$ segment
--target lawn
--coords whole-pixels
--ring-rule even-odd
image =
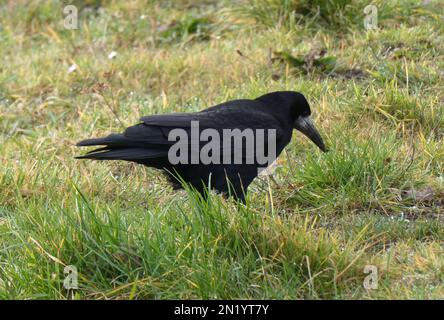
[[[1,1],[0,6],[0,273],[0,299],[8,299],[344,299],[435,299],[444,297],[444,9],[442,1],[287,0],[183,1],[54,1]],[[331,151],[325,154],[297,131],[274,171],[255,180],[250,189],[246,206],[213,194],[204,202],[191,190],[175,192],[160,172],[130,163],[75,160],[84,150],[75,147],[76,141],[123,130],[144,115],[171,112],[197,111],[230,99],[253,98],[275,90],[301,91],[310,102],[315,122]],[[367,4],[377,7],[377,29],[364,28]],[[64,8],[69,2],[78,8],[78,29],[71,29]],[[77,288],[66,286],[66,266],[77,269]]]

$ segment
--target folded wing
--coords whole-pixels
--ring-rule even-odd
[[[112,134],[106,137],[82,140],[76,146],[104,146],[76,158],[110,160],[123,160],[141,162],[149,165],[149,159],[159,162],[166,161],[168,156],[168,150],[177,141],[168,141],[171,130],[179,128],[185,130],[190,138],[192,121],[197,121],[200,130],[210,128],[217,130],[222,135],[222,129],[277,129],[277,139],[280,139],[279,122],[268,113],[260,111],[257,107],[257,102],[250,100],[237,100],[210,108],[200,112],[192,113],[181,113],[154,115],[142,117],[140,123],[126,129],[122,134]]]

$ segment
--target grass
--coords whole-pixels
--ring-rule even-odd
[[[379,299],[442,298],[444,294],[444,174],[444,113],[443,6],[437,1],[373,1],[378,8],[379,30],[366,31],[363,26],[365,1],[291,1],[273,0],[150,2],[93,1],[75,2],[79,8],[79,30],[68,30],[63,27],[63,2],[26,0],[2,2],[0,8],[0,152],[0,299],[152,299],[185,298]],[[246,208],[213,194],[204,202],[191,190],[175,193],[158,172],[128,163],[77,161],[72,158],[79,152],[73,144],[81,139],[117,131],[138,121],[139,116],[163,112],[196,111],[229,99],[252,98],[273,90],[294,90],[303,92],[311,103],[315,121],[331,150],[325,154],[296,132],[272,177],[258,178],[251,187]],[[79,272],[79,290],[64,289],[64,267],[73,264]],[[378,289],[364,289],[365,265],[376,265],[378,272]],[[107,58],[112,51],[118,54],[112,59]]]

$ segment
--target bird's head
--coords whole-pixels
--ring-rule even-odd
[[[290,91],[280,91],[271,93],[258,98],[262,100],[274,101],[273,105],[282,110],[281,113],[285,113],[288,121],[292,122],[292,128],[301,132],[305,135],[312,141],[324,152],[328,151],[322,139],[311,118],[311,112],[309,104],[304,95],[298,92]]]

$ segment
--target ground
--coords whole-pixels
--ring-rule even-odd
[[[377,29],[363,27],[369,16],[363,10],[371,1],[328,0],[170,1],[71,1],[78,9],[78,28],[73,30],[64,8],[68,1],[2,1],[0,5],[0,267],[0,299],[159,299],[176,298],[365,299],[444,298],[444,89],[444,5],[438,1],[372,1],[377,10]],[[214,194],[204,203],[191,191],[175,192],[159,172],[129,163],[80,161],[73,158],[83,152],[74,146],[78,140],[122,130],[124,126],[135,124],[142,115],[182,111],[195,111],[231,99],[255,97],[274,90],[300,90],[311,103],[314,119],[331,151],[325,155],[297,131],[271,176],[263,176],[251,186],[247,207]],[[65,266],[77,272],[78,288],[66,286]]]

